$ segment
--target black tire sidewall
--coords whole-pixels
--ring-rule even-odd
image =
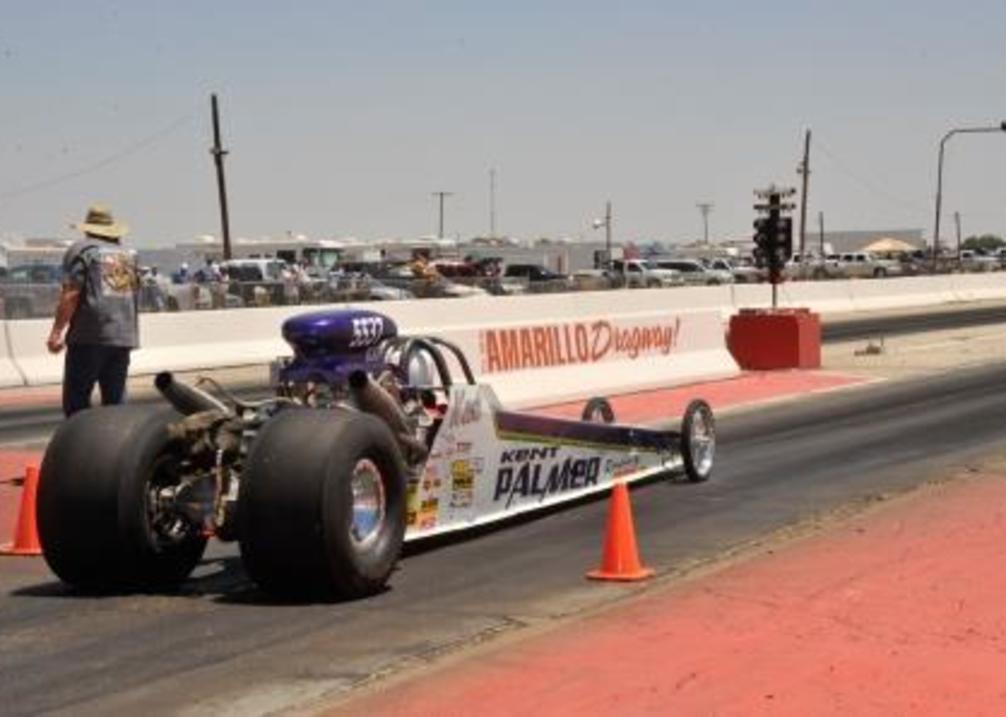
[[[396,442],[384,422],[367,414],[331,409],[290,409],[269,420],[260,432],[249,454],[239,498],[239,536],[242,558],[250,577],[267,592],[284,596],[328,594],[351,599],[371,594],[383,588],[400,554],[405,530],[405,471]],[[378,535],[364,546],[357,546],[349,536],[352,523],[352,496],[350,479],[357,461],[364,457],[372,459],[382,473],[385,501],[385,518]]]
[[[147,406],[114,406],[83,410],[61,425],[48,447],[42,464],[38,495],[38,528],[44,556],[51,569],[66,582],[93,589],[142,589],[169,586],[184,580],[198,562],[205,548],[206,539],[198,535],[162,550],[150,538],[146,505],[147,480],[155,461],[170,445],[166,424],[180,417],[174,410]]]
[[[343,437],[339,452],[330,459],[323,489],[324,532],[332,578],[337,593],[349,596],[369,594],[386,581],[398,558],[404,537],[406,515],[405,482],[396,445],[383,424],[375,419],[355,422],[358,429]],[[357,461],[363,458],[373,461],[381,473],[385,500],[385,516],[376,536],[364,546],[357,545],[350,536],[353,517],[351,478]]]
[[[603,423],[613,423],[615,419],[614,413],[609,401],[603,397],[592,397],[587,401],[581,414],[581,420],[591,422],[593,421],[593,417],[596,412],[600,411],[601,416]]]

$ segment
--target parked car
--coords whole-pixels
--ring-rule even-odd
[[[672,267],[658,265],[651,261],[640,259],[617,259],[612,262],[612,268],[616,274],[620,275],[626,286],[630,288],[663,288],[681,286],[685,284],[685,280],[681,272]]]
[[[729,271],[707,268],[701,261],[689,259],[656,259],[649,262],[663,270],[672,270],[678,273],[685,284],[690,285],[718,285],[734,283],[734,275]]]
[[[507,264],[502,275],[508,278],[518,278],[525,279],[530,282],[565,281],[567,277],[552,271],[544,266],[536,264]]]

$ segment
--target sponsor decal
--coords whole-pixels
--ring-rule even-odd
[[[472,506],[474,499],[474,485],[476,477],[482,473],[483,461],[477,457],[473,459],[460,459],[452,461],[450,465],[451,485],[451,493],[450,506],[457,508],[466,508]]]
[[[605,463],[605,473],[609,475],[613,478],[620,478],[635,472],[639,469],[640,460],[638,455],[628,455],[615,458],[608,458]]]
[[[516,499],[537,498],[540,503],[548,496],[598,485],[601,465],[601,457],[577,457],[560,455],[558,446],[506,450],[501,455],[493,499],[494,503],[505,500],[505,507],[509,508]]]
[[[439,507],[439,500],[435,497],[431,496],[421,501],[417,520],[419,529],[428,529],[436,526]]]
[[[637,325],[621,325],[609,320],[602,320],[545,326],[487,329],[480,331],[479,341],[482,352],[482,367],[484,374],[527,369],[591,363],[622,358],[635,359],[644,355],[668,355],[677,345],[681,328],[680,317],[671,321]]]
[[[463,396],[459,399],[457,409],[451,413],[449,424],[451,428],[468,425],[480,421],[482,417],[482,403],[478,395],[467,398]]]
[[[424,469],[422,485],[423,492],[427,492],[440,487],[441,483],[439,472],[435,463],[427,463]]]
[[[417,522],[419,506],[419,499],[418,495],[419,481],[416,479],[409,479],[407,483],[406,498],[406,527],[415,526]]]

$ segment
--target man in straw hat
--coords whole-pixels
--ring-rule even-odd
[[[67,417],[80,410],[90,407],[91,394],[95,384],[99,385],[103,405],[116,404],[123,402],[131,350],[138,346],[138,272],[134,256],[119,244],[128,227],[117,222],[109,210],[100,204],[89,207],[85,221],[72,226],[83,232],[84,237],[69,248],[63,258],[63,285],[47,347],[51,353],[58,353],[66,347],[63,387],[63,409]]]

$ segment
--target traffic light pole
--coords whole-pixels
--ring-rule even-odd
[[[756,219],[754,223],[755,233],[754,240],[756,245],[755,254],[758,263],[768,269],[768,278],[772,288],[772,310],[778,309],[778,285],[782,280],[782,272],[785,262],[792,254],[792,220],[783,214],[794,209],[793,203],[784,203],[782,198],[794,195],[795,189],[780,189],[773,185],[767,189],[756,191],[756,196],[767,201],[755,205],[756,211],[763,212],[766,216]]]

